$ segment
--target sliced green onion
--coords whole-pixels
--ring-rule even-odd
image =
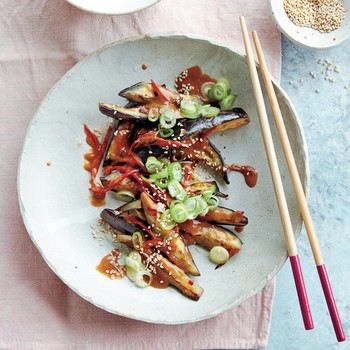
[[[132,242],[135,249],[140,249],[142,247],[143,241],[142,235],[139,231],[135,231],[132,235]]]
[[[134,282],[137,287],[144,288],[150,285],[152,281],[153,277],[151,273],[147,270],[141,270],[137,272]],[[149,278],[148,279],[148,281],[145,280],[145,277]]]
[[[148,112],[148,120],[152,122],[156,122],[159,118],[159,112],[158,108],[154,107],[151,107]]]
[[[160,220],[159,222],[162,229],[166,231],[171,230],[176,224],[172,218],[169,209],[166,209],[161,215]]]
[[[132,251],[132,252],[127,255],[129,256],[126,256],[125,261],[126,266],[134,270],[140,270],[143,266],[140,254],[138,252],[134,251]]]
[[[206,201],[200,196],[196,197],[197,199],[197,208],[198,206],[197,210],[199,214],[205,215],[208,209],[208,205]]]
[[[227,96],[220,102],[220,106],[222,110],[231,110],[233,108],[235,101],[237,97],[237,95],[233,94],[231,94]]]
[[[212,195],[207,199],[208,209],[211,210],[216,209],[219,205],[220,202],[219,201],[218,197],[217,197],[213,195]]]
[[[119,200],[125,202],[130,202],[135,199],[135,195],[130,191],[126,190],[120,190],[122,191],[118,191],[115,196],[117,200]]]
[[[183,203],[179,203],[177,204],[176,204],[171,208],[170,213],[173,220],[174,221],[177,223],[181,223],[185,222],[188,218],[188,212],[186,207]]]
[[[202,110],[201,111],[201,115],[204,117],[208,118],[216,116],[220,113],[220,108],[208,105],[210,106]]]
[[[169,109],[168,109],[161,114],[159,120],[159,124],[161,129],[170,129],[174,127],[176,123],[176,117],[174,113]]]
[[[159,171],[154,173],[150,174],[150,179],[156,180],[159,179],[168,177],[168,171],[167,169],[163,169]]]
[[[180,200],[172,200],[170,203],[170,211],[172,209],[174,205],[178,204],[182,204],[184,202]]]
[[[127,264],[126,267],[126,273],[128,278],[133,282],[135,281],[136,275],[137,274],[139,270],[134,269],[130,267]]]
[[[185,117],[194,119],[199,117],[199,115],[197,105],[194,100],[188,99],[187,98],[180,101],[180,111]]]
[[[168,138],[172,136],[174,134],[174,130],[172,128],[166,129],[161,128],[161,129],[158,130],[158,132],[160,136],[160,137],[164,138]]]
[[[206,98],[210,96],[208,94],[209,90],[216,84],[213,82],[207,82],[202,84],[201,89],[202,96],[206,97]]]
[[[172,179],[176,180],[180,182],[181,181],[183,176],[182,175],[182,167],[180,163],[178,162],[173,162],[168,165],[168,171],[170,179]]]
[[[198,212],[197,197],[189,197],[184,203],[187,209],[188,213],[188,219],[194,220],[199,214]]]
[[[224,81],[219,81],[209,90],[208,95],[211,99],[213,99],[219,101],[223,100],[227,95],[228,87]]]
[[[218,264],[222,264],[226,263],[229,258],[229,254],[227,250],[224,247],[220,246],[216,246],[212,248],[209,253],[209,258],[213,263]]]
[[[215,192],[217,188],[217,186],[213,184],[214,185],[211,185],[210,189],[205,189],[207,190],[203,191],[202,195],[203,199],[207,201]]]
[[[180,183],[176,180],[170,180],[168,184],[168,189],[170,196],[174,198],[179,194],[180,194],[181,190],[183,189]]]
[[[175,198],[181,201],[185,201],[188,197],[187,193],[183,187],[181,185],[180,193],[177,194]]]
[[[162,169],[163,165],[160,161],[159,161],[153,156],[147,158],[146,163],[145,165],[148,172],[152,174],[153,173],[159,172]]]
[[[228,91],[230,88],[230,83],[228,79],[223,77],[221,78],[217,81],[217,83],[224,84],[226,87]]]
[[[168,159],[169,158],[163,157],[159,159],[159,160],[162,164],[167,166],[168,165],[172,162]]]
[[[163,189],[168,187],[168,178],[164,178],[166,177],[158,179],[155,181],[155,185],[157,185],[159,187]]]

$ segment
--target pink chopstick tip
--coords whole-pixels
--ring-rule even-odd
[[[342,342],[346,340],[342,325],[337,308],[336,304],[331,287],[328,277],[325,264],[317,265],[317,268],[321,283],[329,311],[333,325],[333,326],[338,342]]]
[[[314,326],[310,308],[304,281],[300,264],[299,255],[289,256],[290,260],[297,291],[300,306],[303,320],[305,329],[310,330],[314,328]]]

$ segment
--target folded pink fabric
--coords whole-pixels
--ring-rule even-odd
[[[0,349],[109,349],[207,349],[264,348],[268,340],[274,291],[274,281],[259,293],[236,308],[211,319],[192,324],[172,326],[149,324],[116,316],[99,309],[79,297],[58,279],[46,265],[27,234],[20,215],[16,192],[16,170],[27,126],[41,101],[52,85],[78,61],[89,53],[111,42],[152,32],[177,31],[194,33],[218,40],[243,52],[243,46],[239,24],[239,16],[244,14],[249,28],[258,31],[266,53],[268,64],[275,78],[279,79],[281,62],[280,35],[269,18],[266,2],[237,0],[190,0],[164,0],[152,7],[133,15],[109,17],[85,13],[60,0],[3,0],[0,4],[0,57],[1,87],[0,102],[2,125],[0,133],[1,152],[0,213],[2,227],[0,235],[1,252],[0,257]]]

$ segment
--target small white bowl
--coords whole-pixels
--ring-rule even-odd
[[[65,0],[70,4],[82,10],[92,13],[108,15],[120,15],[132,13],[136,12],[156,4],[159,0]]]
[[[317,49],[324,49],[333,47],[339,45],[350,38],[350,0],[340,0],[344,7],[346,12],[342,25],[340,28],[328,33],[322,33],[317,30],[310,28],[297,26],[289,19],[284,9],[283,0],[268,0],[270,13],[274,21],[282,33],[287,37],[293,41],[306,47]]]

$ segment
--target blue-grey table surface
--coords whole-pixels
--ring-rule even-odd
[[[332,287],[347,338],[346,342],[338,343],[336,339],[306,233],[303,228],[297,244],[315,327],[310,331],[304,330],[290,265],[287,261],[277,276],[276,291],[268,350],[283,349],[291,350],[350,349],[350,193],[349,189],[350,171],[350,40],[338,47],[320,51],[301,47],[282,36],[282,74],[281,85],[294,104],[303,128],[308,149],[310,173],[309,205]]]

